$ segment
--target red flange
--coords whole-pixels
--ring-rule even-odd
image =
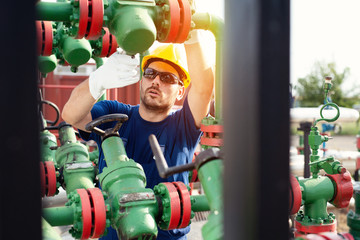
[[[89,23],[89,4],[88,0],[75,0],[75,2],[79,2],[79,23],[77,35],[76,34],[75,39],[80,39],[84,37],[87,32],[87,28]]]
[[[181,218],[179,222],[179,224],[177,228],[183,228],[189,225],[190,224],[191,214],[191,204],[190,195],[188,190],[184,183],[180,182],[173,182],[173,183],[177,190],[180,198],[181,208]]]
[[[353,234],[347,233],[341,233],[342,236],[347,240],[355,240],[353,236],[351,235]]]
[[[37,55],[41,55],[42,49],[42,43],[43,39],[42,34],[42,25],[41,21],[36,21],[36,25],[37,37]]]
[[[319,236],[323,237],[327,240],[344,240],[343,238],[336,233],[334,232],[325,232],[323,233],[319,233]]]
[[[356,164],[356,170],[360,169],[360,157],[357,157]]]
[[[170,220],[168,228],[168,230],[176,229],[179,224],[180,219],[181,215],[181,206],[178,192],[176,188],[172,183],[168,182],[165,182],[161,184],[163,184],[167,187],[170,197],[170,203],[171,213]]]
[[[46,56],[50,56],[52,54],[53,42],[53,34],[52,23],[49,21],[38,21],[36,22],[37,36],[38,45],[37,43],[38,52],[37,50],[38,55]]]
[[[193,183],[193,182],[197,182],[199,181],[198,177],[198,173],[196,169],[195,168],[192,170],[192,174],[190,182]],[[195,152],[193,157],[192,162],[195,162],[196,156],[201,152]]]
[[[44,163],[42,162],[40,162],[40,176],[41,180],[40,178],[41,182],[41,196],[44,197],[46,193],[46,181],[45,170]]]
[[[311,240],[326,240],[326,239],[316,234],[310,234],[306,235],[301,235],[296,237],[301,237],[302,239]]]
[[[104,27],[105,33],[102,38],[102,49],[99,57],[104,58],[102,57],[107,57],[108,53],[109,53],[110,43],[110,33],[108,29],[109,28]]]
[[[296,178],[291,174],[290,177],[290,206],[290,213],[291,215],[297,213],[299,210],[301,206],[302,196],[300,185]]]
[[[87,190],[83,189],[77,189],[77,193],[79,194],[81,202],[82,212],[82,232],[81,239],[86,239],[90,238],[91,234],[92,226],[92,211],[88,193]]]
[[[116,37],[112,34],[110,34],[110,49],[108,54],[107,57],[111,56],[112,54],[116,52],[116,50],[118,47],[117,40],[116,42]]]
[[[169,5],[170,9],[169,8],[170,20],[170,24],[169,28],[170,28],[167,36],[164,42],[174,42],[178,34],[180,26],[180,8],[178,0],[168,0]]]
[[[316,234],[324,232],[336,232],[336,220],[334,220],[334,222],[330,224],[316,225],[303,225],[299,222],[295,220],[295,227],[297,231],[298,232],[304,234]]]
[[[223,126],[221,125],[205,125],[201,124],[201,130],[203,133],[203,135],[200,140],[200,144],[208,146],[213,146],[218,147],[223,145],[223,140],[221,135],[223,132]]]
[[[86,34],[86,39],[90,40],[94,40],[98,39],[101,35],[102,28],[103,24],[104,10],[103,0],[88,0],[89,2],[89,16],[91,13],[91,23],[89,31],[87,35]]]
[[[186,40],[190,30],[191,26],[191,8],[189,3],[188,0],[178,0],[178,1],[180,8],[180,26],[177,37],[176,36],[175,42],[178,43],[182,43]]]
[[[340,174],[325,175],[328,177],[335,183],[336,187],[335,194],[334,193],[335,196],[331,202],[335,207],[339,208],[343,208],[348,206],[350,202],[350,200],[353,194],[353,186],[351,180],[351,176],[349,172],[344,168],[343,168],[342,173]]]
[[[46,185],[47,191],[46,195],[49,196],[54,196],[56,193],[57,185],[56,176],[56,172],[54,164],[52,161],[45,161],[44,163],[46,180],[47,184]]]
[[[45,56],[49,56],[52,54],[53,42],[53,34],[52,23],[49,21],[43,21],[45,38],[44,41],[44,49],[42,55]]]
[[[92,203],[92,210],[93,222],[91,238],[99,238],[104,232],[106,228],[106,211],[105,202],[102,194],[100,189],[96,188],[89,188],[91,189],[87,189],[90,199],[90,203]]]

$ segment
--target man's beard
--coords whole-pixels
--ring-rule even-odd
[[[154,87],[149,87],[141,97],[141,101],[145,108],[151,111],[153,111],[159,113],[167,112],[168,110],[172,108],[173,104],[164,104],[160,105],[155,103],[150,103],[152,102],[148,101],[148,98],[152,98],[149,96],[147,99],[146,94],[149,89],[155,89],[160,92],[160,91],[158,88]]]

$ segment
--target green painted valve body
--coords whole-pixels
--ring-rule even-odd
[[[334,222],[335,218],[334,214],[330,213],[329,215],[327,212],[327,204],[333,197],[335,193],[334,187],[332,181],[327,177],[320,177],[316,178],[302,179],[298,180],[300,185],[302,189],[302,200],[304,204],[304,211],[299,211],[296,216],[296,221],[300,222],[303,226],[314,225],[318,225],[331,224]]]
[[[310,157],[310,170],[312,174],[312,177],[307,179],[297,179],[301,187],[302,197],[302,203],[304,206],[304,211],[300,210],[297,214],[295,219],[301,229],[306,229],[310,232],[325,231],[320,228],[328,226],[327,231],[334,228],[335,224],[335,215],[327,212],[327,203],[330,202],[336,206],[337,203],[333,202],[337,193],[337,182],[334,182],[332,178],[325,176],[319,176],[319,172],[323,169],[328,175],[341,174],[346,173],[346,171],[339,162],[332,157],[321,159],[318,153],[320,146],[330,139],[326,136],[322,136],[315,125],[320,121],[324,121],[331,122],[336,121],[339,116],[339,109],[337,105],[333,103],[329,103],[327,100],[327,96],[332,85],[330,79],[326,78],[324,86],[326,104],[321,108],[320,113],[321,118],[314,121],[308,139],[309,145],[312,151]],[[330,106],[336,108],[338,111],[336,116],[331,119],[324,118],[322,112],[326,106]]]
[[[111,210],[111,226],[116,229],[120,238],[129,239],[136,239],[141,236],[149,239],[157,237],[157,224],[155,220],[158,210],[157,204],[153,190],[145,188],[146,182],[146,178],[143,170],[141,166],[132,160],[127,158],[124,146],[120,137],[110,137],[103,140],[102,147],[107,165],[99,176],[99,178],[102,188],[108,195],[108,200]]]
[[[45,130],[41,132],[40,133],[41,154],[41,162],[50,161],[54,162],[55,160],[55,153],[54,148],[58,147],[57,146],[57,141],[55,135],[50,132],[51,131]]]
[[[111,33],[116,36],[117,41],[119,45],[127,54],[132,55],[143,52],[150,48],[156,39],[157,30],[154,21],[156,14],[155,1],[151,0],[147,1],[131,1],[111,0],[109,2],[109,6],[106,10],[105,14],[109,16],[108,26]]]
[[[222,202],[223,194],[222,181],[223,165],[223,161],[219,159],[215,159],[205,163],[201,165],[198,169],[198,176],[201,183],[203,187],[209,206],[211,212],[208,218],[207,223],[203,226],[202,231],[203,238],[209,240],[219,240],[224,238],[223,219],[223,200]]]
[[[360,186],[358,181],[355,186],[354,184],[354,189],[353,196],[355,200],[355,211],[351,210],[349,210],[347,217],[347,225],[348,225],[350,229],[349,232],[351,233],[355,240],[360,240]]]
[[[92,55],[92,50],[91,45],[89,41],[85,39],[75,39],[69,35],[69,28],[65,27],[63,23],[57,23],[57,30],[54,37],[54,46],[59,48],[58,56],[60,52],[62,56],[57,58],[63,57],[65,61],[75,68],[86,63],[89,61]]]
[[[47,76],[45,75],[51,72],[56,68],[57,64],[57,59],[55,55],[53,54],[49,56],[38,56],[38,67],[39,71],[44,75],[42,76]]]
[[[56,151],[55,155],[57,164],[59,168],[63,170],[64,181],[66,188],[67,195],[77,189],[84,188],[94,188],[95,170],[93,164],[89,159],[89,155],[86,147],[82,144],[77,141],[76,138],[74,129],[69,125],[64,125],[59,130],[59,137],[61,145]]]

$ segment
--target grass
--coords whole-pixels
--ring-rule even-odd
[[[360,126],[358,123],[354,122],[350,123],[342,123],[338,124],[341,126],[341,132],[337,134],[331,133],[334,135],[356,135],[358,134],[360,130]],[[291,124],[290,129],[291,136],[292,135],[300,135],[304,134],[302,132],[297,130],[297,129],[299,126],[299,124]],[[321,127],[321,123],[323,122],[321,122],[316,126],[318,126],[320,131],[322,130]]]

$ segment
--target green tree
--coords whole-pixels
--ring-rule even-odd
[[[349,77],[350,69],[346,68],[340,72],[336,71],[336,64],[332,62],[327,64],[319,62],[316,62],[310,74],[303,78],[298,78],[298,83],[295,87],[299,97],[297,99],[299,100],[302,107],[311,107],[318,106],[324,103],[324,95],[323,86],[325,77],[328,76],[332,77],[332,81],[333,85],[330,94],[332,102],[337,104],[342,107],[350,107],[358,101],[358,97],[347,97],[348,93],[344,93],[341,88],[341,84]]]

